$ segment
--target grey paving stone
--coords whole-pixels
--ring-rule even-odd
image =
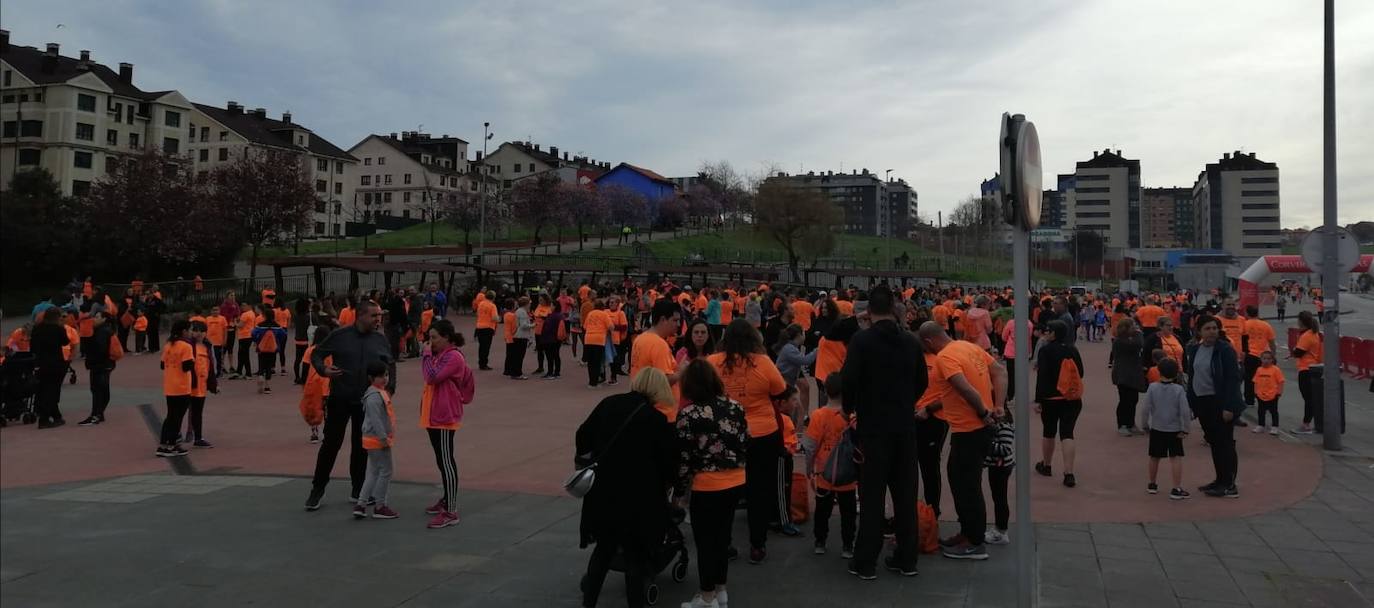
[[[1185,581],[1218,579],[1225,578],[1229,579],[1229,574],[1226,568],[1218,558],[1210,556],[1180,554],[1174,557],[1162,557],[1162,563],[1164,570],[1170,579],[1174,581]]]
[[[1055,541],[1057,542],[1086,543],[1091,542],[1092,538],[1092,534],[1085,530],[1080,530],[1052,528],[1038,530],[1036,537],[1037,542]]]
[[[1215,553],[1211,546],[1198,535],[1191,539],[1170,539],[1152,538],[1151,543],[1156,552],[1162,555],[1183,554],[1214,555]]]
[[[1192,523],[1182,522],[1151,522],[1143,525],[1144,530],[1151,539],[1162,539],[1195,540],[1201,538],[1201,534]]]
[[[1105,584],[1109,576],[1124,575],[1128,578],[1133,577],[1141,579],[1161,580],[1167,576],[1162,565],[1157,561],[1123,560],[1103,557],[1098,560],[1098,565]],[[1119,580],[1115,582],[1123,582]]]
[[[1286,550],[1279,553],[1282,560],[1292,569],[1295,574],[1308,577],[1343,580],[1349,581],[1362,579],[1342,559],[1333,552],[1297,550]]]
[[[1333,606],[1357,608],[1371,606],[1369,598],[1363,594],[1351,583],[1324,578],[1301,576],[1280,576],[1274,578],[1274,583],[1289,605],[1310,606]]]
[[[1274,550],[1263,544],[1255,545],[1238,544],[1226,541],[1211,541],[1211,546],[1216,555],[1223,556],[1233,556],[1261,560],[1279,560],[1278,556]]]
[[[1107,605],[1111,608],[1175,608],[1179,606],[1179,600],[1169,590],[1149,593],[1132,592],[1124,593],[1114,593],[1109,591],[1107,597]]]
[[[1062,541],[1042,540],[1037,543],[1036,550],[1038,554],[1052,556],[1066,555],[1075,556],[1096,557],[1096,551],[1091,541],[1087,540],[1080,542],[1070,542]]]
[[[1172,584],[1176,595],[1181,599],[1201,600],[1244,604],[1249,602],[1228,575],[1217,576],[1185,580],[1173,580]]]
[[[1158,556],[1154,549],[1147,545],[1141,547],[1131,546],[1103,545],[1099,543],[1096,547],[1096,552],[1100,560],[1111,559],[1141,561],[1153,563],[1158,562]]]
[[[1238,573],[1284,574],[1293,572],[1286,563],[1278,559],[1253,559],[1241,556],[1222,556],[1221,559],[1224,566],[1234,575]]]
[[[1262,607],[1272,607],[1283,606],[1285,601],[1278,587],[1274,584],[1271,576],[1257,573],[1237,572],[1232,570],[1232,578],[1245,597],[1253,606]]]
[[[1311,532],[1300,526],[1255,525],[1256,533],[1270,546],[1277,549],[1312,549],[1325,548],[1323,542]]]

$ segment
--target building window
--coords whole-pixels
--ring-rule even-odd
[[[380,165],[385,165],[385,157],[381,156],[377,157],[377,164]]]
[[[341,161],[335,161],[335,174],[342,174],[344,171],[344,163]]]
[[[478,187],[478,183],[476,181],[472,181],[471,183],[470,181],[470,190],[473,191],[477,191]]]
[[[73,196],[82,197],[88,195],[90,191],[91,181],[74,180],[72,183],[72,192]]]
[[[326,159],[317,159],[317,171],[324,172],[328,172],[329,168],[329,161]]]
[[[22,166],[29,166],[41,164],[41,150],[37,149],[20,149],[18,152],[18,164]]]
[[[372,162],[372,158],[370,157],[364,157],[363,161],[365,166],[371,166]]]
[[[77,99],[77,107],[79,111],[88,112],[96,112],[96,97],[92,95],[82,94],[78,94]]]
[[[1275,242],[1270,243],[1268,242],[1245,242],[1241,245],[1246,249],[1274,249],[1276,250],[1281,248],[1281,243]]]
[[[1276,190],[1242,190],[1242,197],[1259,197],[1278,196],[1279,192]]]
[[[218,159],[221,161],[227,161],[229,158],[229,149],[226,147],[222,147],[218,149]]]
[[[5,138],[12,138],[17,136],[18,130],[18,123],[15,121],[5,121],[3,124],[3,129],[0,135]]]
[[[392,184],[392,174],[388,174],[384,176],[384,184],[388,185]]]
[[[504,180],[503,183],[503,187],[509,189],[512,185],[512,180]]]
[[[333,223],[332,229],[333,235],[338,236],[341,232],[340,223]]]
[[[404,211],[403,209],[403,218],[410,218],[410,213],[411,213],[409,209],[405,209]]]
[[[334,208],[334,214],[337,215],[341,214],[342,210],[342,204],[340,203],[335,203]]]
[[[77,123],[76,128],[75,139],[83,141],[93,141],[94,137],[94,125],[83,123]]]
[[[386,192],[382,194],[382,199],[384,203],[389,204],[392,202],[392,192]]]
[[[364,192],[364,205],[370,205],[373,201],[373,197],[371,192]]]
[[[43,129],[43,122],[40,120],[25,120],[20,123],[20,135],[23,137],[42,137]]]
[[[521,172],[522,167],[522,163],[515,163],[513,166],[513,173],[517,174]]]
[[[1111,187],[1092,187],[1090,188],[1081,188],[1077,189],[1077,193],[1108,193],[1111,191]]]
[[[408,185],[412,183],[412,175],[409,173],[405,173],[403,176],[403,184]]]
[[[180,128],[180,114],[181,113],[169,110],[164,112],[164,122],[166,127]]]
[[[163,150],[164,154],[171,155],[179,154],[179,140],[175,138],[164,138],[163,143]]]
[[[0,97],[0,103],[7,104],[14,103],[15,99],[15,95],[4,95]]]
[[[325,234],[325,222],[316,222],[315,225],[315,231],[314,229],[315,234]]]
[[[341,182],[336,182],[334,185],[334,195],[341,195],[343,187]]]
[[[363,175],[360,182],[362,186],[371,186],[371,175]]]
[[[209,134],[208,136],[209,131],[208,127],[202,126],[199,131],[200,135],[200,141],[204,142],[208,141]]]
[[[12,70],[5,70],[3,74],[3,85],[7,87],[11,86],[12,80]]]
[[[1242,203],[1242,210],[1277,210],[1279,207],[1279,203]]]
[[[105,172],[108,174],[113,174],[118,171],[119,163],[119,158],[116,156],[107,154],[105,158]]]
[[[219,141],[224,142],[222,141],[227,141],[228,137],[228,131],[220,131],[219,136]]]
[[[198,158],[199,162],[208,162],[209,158],[209,148],[203,148],[198,151]]]
[[[1242,177],[1241,180],[1242,184],[1261,183],[1278,183],[1278,177]]]
[[[118,131],[110,128],[107,132],[107,145],[112,146],[118,146]]]
[[[406,203],[410,203],[411,201],[411,192],[408,191],[403,193],[403,202]]]
[[[326,180],[321,179],[317,179],[315,183],[315,191],[322,193],[327,193],[328,189],[328,185]],[[323,208],[319,210],[323,213]]]
[[[135,133],[129,133],[129,144],[130,148],[136,149],[140,147],[140,138],[139,134]]]
[[[135,105],[131,104],[125,107],[126,119],[126,124],[134,124]]]

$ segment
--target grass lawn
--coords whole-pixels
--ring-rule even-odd
[[[440,246],[461,246],[464,242],[464,233],[450,224],[442,222],[433,225],[433,243],[431,243],[431,224],[419,224],[399,230],[370,236],[366,240],[368,248],[387,247],[391,248],[427,246],[432,244]],[[356,254],[364,249],[364,238],[357,237],[334,240],[325,239],[300,242],[299,249],[289,246],[264,248],[260,253],[260,257],[273,257],[327,254],[336,252]],[[515,226],[509,231],[503,229],[497,237],[501,240],[517,240],[531,238],[533,231],[521,226]],[[556,234],[555,229],[545,228],[541,236],[548,238]],[[247,260],[250,253],[246,248],[240,255],[240,259]],[[478,236],[475,230],[471,236],[471,241],[476,247]]]

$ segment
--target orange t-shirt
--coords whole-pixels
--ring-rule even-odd
[[[1162,308],[1156,305],[1151,304],[1140,308],[1136,312],[1136,317],[1142,328],[1156,328],[1158,319],[1166,314]]]
[[[985,408],[991,410],[998,409],[993,402],[990,368],[995,364],[994,358],[976,345],[965,341],[953,341],[946,345],[937,356],[941,376],[947,381],[958,375],[962,375],[979,395]],[[967,432],[976,430],[985,426],[973,408],[951,384],[941,397],[943,406],[938,412],[950,425],[951,432]]]
[[[734,316],[735,302],[731,299],[727,298],[720,301],[720,319],[722,325],[729,325],[733,320]]]
[[[623,342],[628,332],[628,320],[623,308],[618,308],[614,311],[608,310],[607,314],[610,321],[613,337],[614,344],[619,345]]]
[[[814,365],[815,377],[823,382],[831,373],[841,371],[847,352],[847,347],[843,342],[830,340],[826,338],[821,338],[818,343],[816,360]]]
[[[1247,319],[1244,323],[1244,333],[1248,336],[1249,346],[1247,354],[1257,357],[1269,349],[1269,343],[1277,338],[1271,325],[1260,318]]]
[[[68,344],[62,348],[64,359],[69,362],[73,359],[73,350],[75,346],[79,344],[81,337],[76,329],[70,326],[64,326],[65,331],[68,339]]]
[[[205,319],[207,329],[206,336],[210,343],[214,346],[224,346],[227,326],[227,320],[221,315],[216,312]]]
[[[839,443],[849,423],[840,409],[831,407],[822,407],[813,413],[805,432],[806,436],[815,441],[817,446],[812,461],[814,471],[819,471],[824,468],[833,450]],[[857,482],[843,485],[837,487],[825,481],[818,472],[813,479],[819,489],[842,491],[849,491],[857,488]]]
[[[426,340],[429,328],[433,321],[434,314],[435,314],[433,309],[426,309],[421,314],[421,321],[419,329],[420,339],[422,342]]]
[[[657,368],[670,376],[676,372],[676,361],[667,342],[660,336],[652,331],[645,331],[635,338],[631,350],[629,377],[633,379],[640,370],[647,367]],[[678,408],[672,404],[656,403],[654,407],[664,414],[670,423],[675,422]],[[679,388],[674,384],[674,395],[678,395]]]
[[[135,319],[133,326],[135,331],[140,332],[146,331],[148,326],[148,320],[146,316],[140,316]]]
[[[190,396],[192,391],[192,372],[185,371],[182,367],[184,362],[193,360],[192,346],[183,340],[173,340],[162,351],[163,380],[164,396]]]
[[[846,317],[853,316],[854,305],[852,301],[846,300],[836,300],[836,305],[839,312],[842,317]]]
[[[250,309],[241,314],[238,321],[237,334],[237,338],[241,340],[246,339],[251,339],[252,335],[252,331],[257,325],[257,315]]]
[[[346,327],[354,324],[356,317],[356,310],[352,307],[345,307],[339,311],[337,319],[340,327]]]
[[[1282,393],[1285,381],[1282,371],[1275,365],[1269,366],[1262,366],[1256,370],[1253,378],[1255,395],[1259,399],[1265,401],[1277,400]]]
[[[284,308],[273,309],[273,316],[278,326],[285,328],[291,327],[290,326],[293,314],[290,309]]]
[[[591,288],[587,285],[582,285],[577,289],[578,298],[579,302],[583,302],[588,301]]]
[[[1238,357],[1243,358],[1244,352],[1242,349],[1242,337],[1246,328],[1246,320],[1242,317],[1229,318],[1222,316],[1218,318],[1225,336],[1231,344]]]
[[[29,336],[25,335],[22,327],[14,330],[10,335],[7,344],[13,344],[13,347],[16,352],[28,352],[30,349],[30,343]]]
[[[1167,357],[1171,358],[1182,366],[1184,353],[1184,348],[1176,336],[1161,336],[1161,341],[1162,349]]]
[[[915,405],[915,409],[919,410],[941,399],[945,391],[949,390],[949,383],[939,372],[938,359],[937,355],[926,352],[923,355],[927,370],[928,386]],[[937,412],[936,416],[940,417]]]
[[[804,331],[809,331],[812,325],[814,310],[814,306],[804,300],[795,300],[791,305],[791,309],[793,313],[793,322],[801,326]]]
[[[77,323],[78,332],[79,338],[88,338],[93,336],[94,330],[94,319],[90,314],[82,313]]]
[[[696,473],[693,477],[691,487],[692,491],[708,492],[725,490],[743,485],[746,481],[745,467],[738,468],[721,471],[704,471]]]
[[[611,329],[611,318],[607,311],[594,309],[587,313],[582,322],[585,334],[584,341],[586,345],[600,346],[605,344],[607,334]]]
[[[942,303],[932,307],[932,314],[933,320],[943,328],[948,328],[948,320],[951,310],[947,305]]]
[[[1146,375],[1148,383],[1152,383],[1161,382],[1162,376],[1157,366],[1152,366],[1148,368]]]
[[[362,435],[362,447],[369,450],[380,449],[394,445],[394,431],[396,426],[393,406],[391,396],[385,389],[379,390],[384,402],[387,415],[390,420],[390,427],[393,431],[387,438],[382,438],[366,435]]]
[[[477,304],[476,315],[476,329],[496,329],[498,322],[498,311],[496,305],[485,298]]]
[[[1303,350],[1304,354],[1299,357],[1296,364],[1298,371],[1307,371],[1312,365],[1323,364],[1323,337],[1319,333],[1308,330],[1301,334],[1295,347],[1297,349]]]
[[[765,354],[751,354],[747,362],[736,362],[730,370],[725,369],[725,353],[715,353],[706,358],[717,370],[722,380],[728,397],[740,403],[744,408],[750,436],[759,437],[771,434],[779,430],[771,396],[781,394],[786,388],[786,384],[773,362]]]
[[[209,347],[202,343],[194,346],[194,366],[195,382],[191,390],[192,397],[206,397],[208,390],[208,381],[210,373],[212,353]]]
[[[512,311],[507,311],[503,317],[503,322],[505,326],[504,337],[507,344],[513,343],[515,338],[515,334],[517,330],[517,315]]]

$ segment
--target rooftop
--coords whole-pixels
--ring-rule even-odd
[[[305,131],[311,134],[304,149],[312,154],[356,162],[356,158],[303,126],[292,122],[290,113],[284,113],[281,120],[268,118],[265,110],[259,108],[248,112],[236,102],[230,101],[224,108],[197,103],[193,104],[197,110],[254,143],[276,147],[300,150],[293,137],[293,131]]]

